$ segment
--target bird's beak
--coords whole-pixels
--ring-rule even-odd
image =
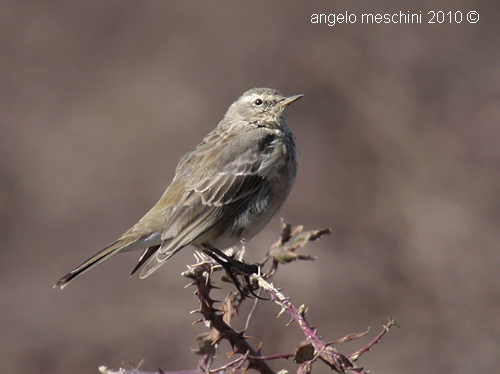
[[[280,102],[281,107],[286,107],[299,99],[305,95],[302,94],[298,94],[300,95],[296,95],[288,97],[284,99]]]

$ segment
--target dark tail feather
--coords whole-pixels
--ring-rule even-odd
[[[161,245],[157,245],[145,249],[141,256],[137,265],[135,266],[130,275],[132,276],[153,254],[157,251],[160,246]]]
[[[81,275],[85,272],[96,266],[104,261],[120,252],[120,251],[124,246],[120,240],[116,241],[95,255],[90,258],[75,269],[60,279],[54,286],[54,288],[60,287],[62,289],[73,280]]]

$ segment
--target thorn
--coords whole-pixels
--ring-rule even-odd
[[[212,342],[212,346],[213,344],[214,346],[218,344],[222,339],[222,337],[219,333],[219,336]]]
[[[282,307],[278,314],[276,318],[279,318],[286,310],[286,309],[283,305]]]
[[[251,336],[245,336],[245,334],[246,330],[242,330],[242,331],[237,333],[238,337],[238,338],[247,340],[248,339],[252,339],[255,337]]]
[[[257,350],[256,350],[259,355],[261,354],[261,350],[263,345],[261,341],[258,346]]]
[[[201,256],[199,252],[199,251],[196,250],[193,254],[193,257],[194,255],[196,261],[199,262],[201,261]]]
[[[365,372],[363,372],[363,367],[356,367],[354,368],[353,368],[350,370],[355,372],[362,373],[367,373],[371,372],[369,370]]]
[[[197,285],[195,284],[197,283],[194,282],[190,283],[185,286],[184,285],[184,289],[186,289],[192,286]]]
[[[204,322],[203,321],[203,319],[198,319],[200,320],[195,320],[192,324],[192,325],[196,325],[196,324]]]
[[[292,319],[286,324],[286,328],[287,327],[295,321]]]

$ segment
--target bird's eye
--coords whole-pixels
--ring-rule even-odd
[[[254,105],[257,106],[259,106],[263,104],[263,101],[261,99],[257,99],[254,101]]]

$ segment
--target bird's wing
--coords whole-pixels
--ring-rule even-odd
[[[195,151],[187,155],[181,161],[177,170],[174,183],[181,181],[185,188],[185,193],[180,203],[169,218],[167,227],[162,234],[163,244],[150,259],[141,272],[141,277],[146,277],[159,267],[166,260],[182,248],[211,231],[219,228],[240,209],[260,190],[265,187],[265,179],[258,173],[265,162],[268,149],[271,145],[272,138],[267,136],[239,136],[223,142],[205,142],[199,145]]]

